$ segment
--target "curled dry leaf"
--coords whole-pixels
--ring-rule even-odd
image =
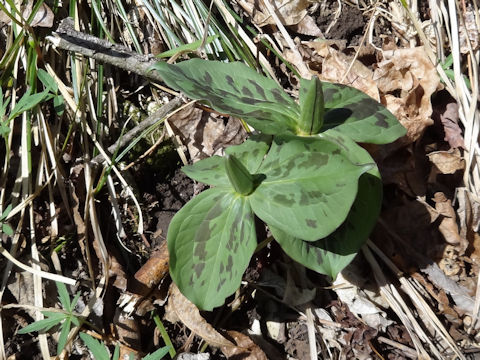
[[[201,353],[197,354],[191,353],[181,353],[183,354],[179,354],[176,358],[178,360],[209,360],[210,358],[210,354],[208,353]]]
[[[440,192],[436,192],[434,196],[435,208],[443,217],[439,226],[440,231],[444,237],[446,242],[453,245],[457,245],[463,242],[465,248],[469,245],[464,243],[467,241],[463,241],[459,234],[458,226],[456,220],[456,215],[455,211],[452,206],[451,200],[447,199],[444,193]]]
[[[35,15],[30,25],[33,27],[44,27],[49,28],[53,26],[54,15],[51,9],[44,3],[43,3],[38,10]],[[26,19],[31,15],[34,1],[30,0],[27,5],[23,13],[23,17]]]
[[[317,39],[314,41],[308,41],[302,42],[302,46],[303,45],[315,51],[319,56],[323,57],[327,57],[330,51],[330,48],[333,47],[337,50],[341,51],[345,49],[347,45],[347,40],[338,39],[340,40],[334,39]]]
[[[165,311],[165,317],[169,322],[174,323],[180,321],[195,334],[199,336],[212,346],[221,347],[235,347],[235,345],[224,337],[218,332],[201,316],[197,307],[192,303],[181,293],[176,285],[173,282],[170,287],[169,298]],[[212,292],[211,296],[216,296]]]
[[[472,314],[474,307],[474,300],[473,293],[464,287],[460,285],[455,281],[448,277],[436,263],[431,263],[421,270],[421,272],[426,274],[431,282],[440,289],[449,294],[455,305],[455,310],[463,314]]]
[[[270,1],[276,11],[276,13],[283,25],[297,25],[307,14],[307,7],[311,4],[306,0],[263,0],[259,1],[251,0],[239,0],[238,3],[251,17],[254,23],[259,26],[263,26],[271,24],[275,24],[275,22],[263,1]]]
[[[301,21],[294,25],[290,26],[290,29],[300,34],[311,36],[320,37],[324,37],[322,32],[316,23],[315,19],[307,14]]]
[[[418,139],[423,133],[425,128],[433,124],[433,120],[430,118],[432,113],[431,96],[441,84],[436,70],[434,66],[429,60],[423,47],[417,47],[408,49],[399,49],[392,51],[387,51],[383,52],[385,60],[377,64],[378,68],[374,72],[373,79],[377,83],[379,90],[383,93],[387,108],[396,116],[407,130],[407,138],[412,142]],[[393,94],[400,91],[399,97]]]
[[[459,149],[453,149],[448,151],[438,151],[430,153],[427,155],[429,159],[436,167],[440,173],[445,174],[454,174],[456,171],[465,169],[465,160],[461,156]]]
[[[345,85],[351,86],[365,93],[374,99],[378,101],[380,100],[378,89],[373,79],[372,71],[358,60],[353,61],[354,58],[334,49],[330,47],[328,49],[328,53],[323,61],[321,74],[318,74],[321,80],[336,83],[341,83]]]
[[[112,254],[110,257],[109,268],[109,276],[114,279],[113,284],[118,289],[123,292],[126,291],[128,281],[125,273],[123,269],[123,267],[117,259],[115,255]]]
[[[462,135],[462,131],[459,125],[459,120],[458,105],[456,102],[452,102],[448,104],[447,103],[444,113],[440,115],[440,119],[442,124],[444,128],[445,135],[445,139],[449,144],[453,148],[465,148],[464,140]]]
[[[228,335],[233,339],[236,344],[235,347],[228,346],[221,347],[221,350],[227,358],[249,360],[267,360],[267,357],[260,347],[253,342],[250,337],[239,332],[235,331],[227,331]]]
[[[192,105],[180,111],[169,118],[169,122],[175,134],[181,137],[182,143],[186,145],[190,154],[190,158],[194,161],[214,155],[221,155],[222,149],[229,145],[236,145],[242,143],[246,136],[246,133],[240,121],[231,117],[225,122],[218,114],[210,113],[198,108],[193,103]]]
[[[457,213],[459,220],[460,230],[460,234],[463,238],[467,239],[468,243],[471,247],[472,251],[469,255],[470,260],[471,260],[475,263],[480,263],[480,236],[478,232],[480,221],[480,204],[474,195],[466,188],[457,188],[456,194],[456,198],[458,205]]]

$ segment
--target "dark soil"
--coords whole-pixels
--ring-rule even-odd
[[[318,26],[324,34],[326,39],[339,40],[347,40],[347,47],[360,45],[370,20],[371,12],[360,10],[357,6],[342,2],[342,7],[339,14],[337,14],[339,3],[336,1],[330,0],[323,3],[313,15],[316,20]],[[381,46],[384,38],[392,33],[391,28],[381,16],[376,18],[374,25],[373,42],[376,46]],[[334,20],[337,15],[338,19]]]
[[[348,45],[358,45],[363,34],[368,19],[366,19],[362,13],[357,7],[349,5],[343,2],[341,11],[337,21],[334,20],[338,7],[338,2],[334,1],[328,1],[319,13],[317,19],[317,24],[324,34],[327,39],[346,40]],[[334,24],[327,33],[326,31],[333,21]]]

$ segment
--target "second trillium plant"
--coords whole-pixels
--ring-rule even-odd
[[[275,239],[289,256],[306,267],[334,278],[353,258],[367,239],[379,214],[382,196],[382,186],[379,172],[373,159],[357,142],[381,144],[391,142],[404,135],[406,131],[386,108],[360,91],[343,85],[320,82],[317,77],[311,80],[302,79],[298,104],[272,80],[260,75],[241,63],[226,63],[193,59],[176,64],[158,63],[154,66],[169,86],[183,92],[192,99],[203,100],[218,111],[242,118],[259,132],[240,145],[227,148],[224,157],[214,156],[182,168],[189,177],[212,186],[191,200],[174,216],[168,230],[167,240],[170,257],[170,274],[182,293],[202,310],[210,310],[220,305],[239,287],[244,272],[258,244],[255,227],[255,216],[261,219],[270,229]]]

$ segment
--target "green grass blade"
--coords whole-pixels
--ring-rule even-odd
[[[163,340],[167,347],[171,358],[173,359],[176,355],[176,353],[175,349],[167,332],[158,314],[154,314],[153,318],[156,325],[159,330]]]

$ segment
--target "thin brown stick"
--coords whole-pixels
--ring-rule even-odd
[[[407,356],[411,358],[416,359],[417,357],[417,352],[413,349],[405,345],[392,340],[381,336],[376,339],[380,342],[387,344],[400,350]]]
[[[163,80],[155,71],[151,71],[151,66],[158,61],[151,55],[147,56],[136,53],[129,50],[123,46],[117,44],[113,44],[106,40],[74,30],[73,18],[66,18],[60,24],[56,32],[46,38],[57,48],[74,52],[96,60],[102,63],[109,64],[125,70],[133,72],[148,79],[158,82]]]
[[[121,148],[132,141],[136,137],[146,129],[162,119],[182,105],[182,100],[180,97],[176,97],[168,103],[142,121],[136,126],[121,137],[112,145],[107,149],[110,154],[113,154],[117,148]],[[95,165],[99,165],[104,159],[102,155],[100,154],[91,160],[91,163]]]

